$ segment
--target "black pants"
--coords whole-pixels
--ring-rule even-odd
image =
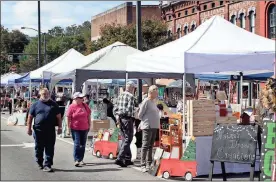
[[[133,119],[131,118],[120,118],[120,127],[122,138],[123,136],[121,148],[117,158],[117,160],[124,161],[131,161],[131,156],[132,158],[130,147],[131,141],[132,143],[133,135]]]
[[[53,165],[54,149],[56,138],[55,130],[49,131],[39,131],[34,129],[33,136],[35,140],[35,154],[36,162],[42,165],[44,160],[44,166],[46,166],[50,167]],[[45,157],[44,159],[43,155],[45,151]]]
[[[9,109],[9,113],[11,116],[12,112],[12,106],[9,105],[8,107]]]

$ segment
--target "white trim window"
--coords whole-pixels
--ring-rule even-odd
[[[268,18],[269,20],[268,25],[267,29],[268,27],[268,34],[269,38],[275,39],[276,37],[276,5],[274,4],[270,6],[268,12]]]
[[[189,32],[188,23],[185,23],[183,30],[184,31],[184,35],[187,35]]]
[[[250,11],[248,17],[249,15],[249,30],[250,32],[255,33],[255,15],[254,11]]]
[[[191,24],[191,32],[193,32],[196,28],[196,22],[193,20]]]
[[[177,28],[177,37],[180,38],[181,38],[181,28],[179,28],[181,27]]]
[[[245,18],[246,16],[245,11],[246,10],[242,9],[239,11],[238,18],[240,23],[240,27],[244,29],[245,29],[246,25],[245,24]]]

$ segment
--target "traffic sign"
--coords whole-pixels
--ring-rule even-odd
[[[13,60],[13,55],[8,55],[8,61],[12,62]]]

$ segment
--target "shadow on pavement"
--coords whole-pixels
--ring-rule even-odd
[[[68,170],[64,169],[54,169],[54,172],[99,172],[114,171],[119,171],[123,169],[109,168],[93,169],[81,169],[77,168],[79,169]]]
[[[86,166],[95,166],[106,165],[110,165],[115,163],[113,162],[110,162],[106,163],[86,163]]]

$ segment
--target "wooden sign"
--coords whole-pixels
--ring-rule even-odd
[[[188,131],[188,135],[197,137],[200,136],[212,136],[213,134],[214,125],[216,118],[215,104],[214,101],[210,100],[188,100],[187,103],[187,115]]]
[[[210,159],[211,163],[212,163],[209,176],[209,179],[211,182],[213,173],[214,162],[221,162],[222,173],[223,175],[223,180],[226,181],[226,174],[224,162],[234,163],[251,164],[250,181],[254,180],[255,165],[258,136],[258,126],[246,125],[217,125],[214,130],[212,142],[211,156]]]
[[[261,180],[264,181],[271,181],[272,177],[272,172],[274,159],[275,155],[276,141],[276,123],[272,121],[265,121],[263,128],[262,138],[261,157]]]

